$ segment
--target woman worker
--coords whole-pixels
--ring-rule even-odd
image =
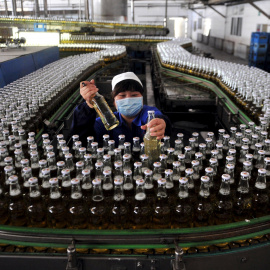
[[[95,139],[101,147],[102,145],[103,134],[110,134],[110,139],[115,141],[116,147],[118,146],[118,136],[122,134],[125,135],[125,141],[132,143],[134,137],[139,137],[141,142],[143,141],[143,137],[147,126],[148,110],[155,110],[155,118],[148,124],[151,136],[157,136],[157,139],[162,139],[166,133],[166,135],[171,135],[171,124],[167,116],[163,115],[156,107],[152,107],[147,105],[143,105],[143,93],[144,91],[142,83],[138,77],[132,72],[126,72],[115,76],[112,80],[112,96],[117,112],[114,113],[119,121],[119,125],[115,128],[111,130],[106,130],[100,118],[96,118],[96,112],[91,103],[98,89],[95,84],[94,80],[88,81],[84,81],[80,83],[80,93],[85,100],[82,104],[78,105],[74,112],[72,125],[71,128],[71,134],[78,134],[84,146],[86,143],[86,138],[93,135]]]

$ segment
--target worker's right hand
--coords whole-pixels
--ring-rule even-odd
[[[82,81],[80,84],[80,92],[81,96],[82,96],[90,108],[93,108],[92,102],[91,104],[93,98],[95,97],[96,93],[99,89],[96,87],[94,79],[90,80],[92,81]]]

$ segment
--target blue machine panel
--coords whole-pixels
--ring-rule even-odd
[[[6,84],[8,84],[34,71],[35,71],[35,67],[32,55],[30,53],[29,55],[25,55],[8,61],[2,63],[1,66],[2,73],[4,77]]]
[[[0,88],[3,88],[6,84],[6,83],[3,76],[2,71],[0,68]]]
[[[33,53],[33,58],[36,70],[37,69],[44,67],[44,66],[57,60],[59,60],[59,48],[56,46],[41,51],[39,52]]]

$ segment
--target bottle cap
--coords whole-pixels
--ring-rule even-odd
[[[200,143],[199,146],[199,148],[206,148],[206,144],[204,143]]]
[[[134,164],[134,168],[135,166],[137,168],[142,166],[142,163],[140,162],[135,162]]]
[[[249,148],[249,146],[247,145],[242,145],[241,148],[243,150],[248,150]]]
[[[85,153],[86,152],[86,148],[84,147],[80,147],[79,150],[80,154]]]
[[[16,175],[12,175],[8,178],[9,182],[11,182],[12,183],[18,181],[18,176]]]
[[[115,163],[114,161],[114,166],[117,168],[122,167],[123,163],[120,161],[116,161]]]
[[[130,170],[124,170],[124,175],[128,176],[132,175],[132,171]]]
[[[159,156],[160,160],[165,160],[169,157],[168,156],[164,154],[160,154]]]
[[[182,144],[182,140],[178,139],[176,141],[175,139],[175,144]]]
[[[181,165],[179,161],[173,161],[173,167],[180,167],[180,165]]]
[[[228,181],[229,179],[230,181],[230,177],[231,178],[229,174],[222,174],[222,180]]]
[[[87,160],[92,159],[92,155],[88,153],[84,155],[84,158]]]
[[[104,156],[103,154],[103,159],[107,161],[108,160],[110,160],[111,156],[112,155],[106,154]]]
[[[234,146],[236,143],[236,141],[234,140],[229,140],[229,144]]]
[[[109,139],[111,137],[107,134],[104,134],[103,137],[103,139]]]
[[[159,162],[154,162],[153,165],[155,167],[161,167],[161,163]]]
[[[123,158],[125,161],[129,159],[131,159],[131,155],[129,154],[125,154],[124,153]]]
[[[191,168],[187,168],[185,171],[186,174],[188,175],[192,175],[194,172],[195,171]]]
[[[205,138],[206,143],[212,143],[213,142],[212,138],[207,137],[206,140]]]
[[[51,178],[50,177],[49,182],[51,185],[54,184],[58,184],[58,178]]]
[[[231,127],[230,130],[234,132],[238,131],[237,130],[237,128],[235,127]]]
[[[184,177],[180,177],[179,179],[179,183],[182,184],[186,184],[188,182],[188,178]]]
[[[177,137],[181,139],[185,136],[184,135],[183,133],[177,133]]]
[[[20,161],[21,165],[23,165],[24,167],[24,165],[29,163],[29,160],[27,159],[23,159]]]
[[[173,148],[167,148],[167,152],[170,153],[172,153],[176,150]]]
[[[88,136],[87,139],[88,143],[89,141],[93,141],[94,139],[94,137],[92,136]]]
[[[27,173],[31,172],[32,168],[31,170],[31,167],[24,167],[23,169],[23,173]]]
[[[66,155],[65,153],[65,158],[68,159],[73,158],[73,155],[71,153],[67,153]]]
[[[262,174],[266,174],[266,169],[262,168],[259,168],[258,171],[258,173]]]
[[[10,172],[14,169],[13,166],[6,166],[5,165],[4,170],[6,173]]]
[[[192,166],[199,166],[199,161],[197,160],[192,160],[191,162]]]
[[[246,161],[243,162],[243,165],[248,167],[252,165],[251,162],[246,160]],[[270,163],[270,158],[269,161]]]
[[[250,176],[249,172],[245,171],[242,171],[241,174],[242,177],[249,177]]]
[[[221,143],[217,143],[216,146],[217,149],[222,149],[223,148],[223,144]],[[212,149],[211,153],[213,151]]]
[[[104,148],[98,148],[97,151],[97,153],[104,153]]]
[[[218,162],[216,158],[210,158],[209,161],[210,164],[216,164]]]
[[[108,145],[112,145],[116,143],[115,142],[114,140],[109,140],[108,143]]]
[[[139,157],[143,160],[149,159],[149,156],[147,154],[143,154]]]
[[[180,160],[184,160],[185,159],[185,155],[183,154],[178,154],[178,159]]]
[[[198,137],[199,135],[199,133],[197,132],[193,132],[192,135],[194,137]]]
[[[62,134],[58,134],[57,137],[58,140],[60,140],[64,138],[64,135]]]
[[[67,175],[70,174],[70,169],[66,169],[68,168],[64,169],[61,171],[62,176],[63,175]]]
[[[62,167],[65,166],[65,162],[63,161],[58,161],[57,164],[58,167]]]
[[[22,154],[22,150],[20,149],[16,149],[14,152],[15,155],[21,155]]]
[[[169,169],[166,169],[165,171],[165,175],[172,175],[173,174],[173,170]]]
[[[91,145],[93,147],[97,147],[98,145],[98,143],[96,142],[92,142]]]
[[[229,149],[229,151],[228,151],[230,155],[236,155],[236,149]]]
[[[59,142],[60,146],[66,144],[66,140],[61,139],[60,141],[59,139]]]
[[[195,158],[200,158],[204,155],[200,152],[196,152],[195,154]]]
[[[48,152],[47,154],[48,158],[50,158],[55,157],[55,153],[53,152]]]
[[[115,177],[114,182],[115,185],[119,185],[123,184],[123,178],[121,177]]]
[[[140,185],[138,186],[144,185],[145,181],[141,178],[137,179],[136,180],[136,185]]]
[[[75,141],[75,146],[78,147],[82,145],[82,142],[80,141]]]
[[[28,179],[28,183],[30,184],[34,184],[38,183],[38,179],[36,177],[32,177]]]
[[[139,137],[133,137],[133,141],[139,141],[140,140]]]
[[[147,170],[144,170],[144,174],[148,176],[152,175],[153,171],[149,169],[145,169]]]
[[[242,137],[242,142],[246,144],[248,144],[250,140],[248,138],[244,137],[243,139]]]
[[[193,138],[189,138],[189,142],[191,143],[195,143],[196,139],[192,137]]]
[[[76,134],[72,136],[73,141],[74,140],[78,140],[79,139],[79,135]]]
[[[50,174],[50,168],[43,168],[41,172],[42,172],[42,175]]]
[[[205,182],[209,182],[210,178],[207,176],[202,176],[201,179],[201,181],[205,183]]]
[[[254,156],[252,155],[254,154],[247,153],[245,156],[246,158],[252,160]]]
[[[170,140],[170,136],[164,136],[163,139],[165,141]]]
[[[159,179],[158,180],[158,184],[161,185],[166,185],[166,179],[162,178],[161,178]]]
[[[5,163],[9,163],[13,162],[13,161],[12,157],[5,157],[4,160]]]
[[[90,170],[89,169],[86,169],[82,170],[82,174],[85,175],[83,176],[90,175]]]
[[[84,162],[80,161],[76,162],[76,167],[82,168],[83,166],[84,168]]]
[[[231,162],[234,160],[234,157],[230,155],[228,156],[226,156],[226,161]]]
[[[93,178],[92,184],[95,185],[100,185],[101,183],[101,179],[99,178],[95,178],[94,180]]]
[[[111,170],[104,170],[103,173],[105,176],[111,175]],[[90,170],[89,173],[90,175]]]
[[[193,149],[189,146],[186,146],[184,147],[185,151],[191,151]]]
[[[80,179],[76,178],[72,178],[74,179],[71,179],[71,184],[75,185],[76,184],[80,184]]]
[[[213,173],[214,169],[211,167],[206,167],[205,170],[206,173]]]
[[[47,165],[47,160],[41,159],[43,160],[39,160],[39,164],[40,166],[44,166]]]
[[[263,150],[259,150],[258,153],[260,155],[265,155],[265,151]]]
[[[103,162],[96,162],[95,165],[96,168],[100,168],[103,167]]]
[[[125,139],[125,135],[122,134],[118,136],[120,140],[121,139]]]
[[[270,157],[265,157],[264,160],[266,163],[270,163]]]
[[[230,169],[231,170],[235,168],[235,165],[231,163],[227,163],[229,164],[226,164],[226,168]]]

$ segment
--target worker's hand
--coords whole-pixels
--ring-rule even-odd
[[[148,126],[150,129],[150,135],[152,136],[156,136],[158,140],[159,139],[162,139],[164,136],[166,127],[166,123],[163,119],[159,118],[154,118],[156,119],[152,119],[148,124],[141,126],[141,129],[146,130]]]
[[[90,108],[93,108],[93,105],[91,103],[92,99],[95,97],[96,93],[99,89],[96,87],[95,82],[93,79],[89,82],[90,81],[82,81],[80,84],[80,93],[81,95],[84,99]]]

